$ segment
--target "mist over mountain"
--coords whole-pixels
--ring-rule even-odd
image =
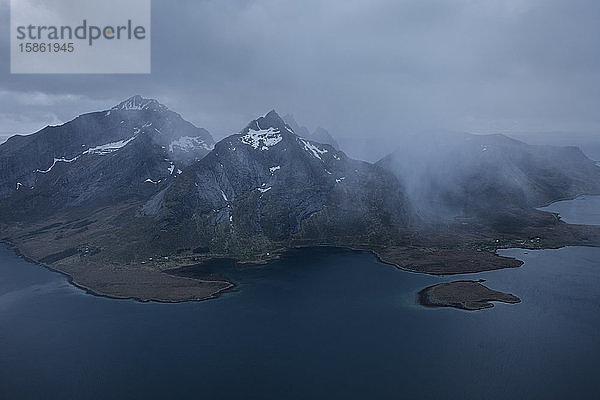
[[[288,114],[283,119],[274,111],[250,122],[240,133],[231,135],[215,144],[209,132],[193,125],[157,101],[136,95],[107,110],[84,114],[62,125],[47,127],[31,135],[12,137],[0,147],[0,198],[7,215],[46,215],[74,207],[96,208],[129,200],[144,202],[138,212],[157,223],[160,231],[174,232],[186,242],[227,252],[233,242],[250,237],[264,248],[291,240],[313,240],[317,242],[333,242],[352,231],[358,237],[389,237],[396,228],[402,229],[418,221],[417,213],[427,219],[479,216],[511,209],[529,210],[557,199],[569,198],[585,193],[600,193],[600,168],[576,147],[529,145],[502,135],[475,135],[447,132],[409,136],[396,151],[374,164],[352,159],[336,148],[337,143],[325,129],[318,128],[312,133]]]
[[[506,135],[529,144],[536,145],[571,146],[579,147],[586,156],[591,159],[596,161],[600,161],[600,134],[596,133],[559,132],[513,132]]]
[[[572,198],[581,194],[600,193],[600,168],[577,147],[568,147],[529,145],[503,135],[475,135],[463,133],[442,132],[437,134],[421,134],[408,138],[396,151],[380,160],[377,164],[395,173],[406,188],[408,195],[417,209],[429,216],[449,218],[468,215],[490,215],[508,209],[531,209],[559,199]]]
[[[287,114],[283,117],[283,121],[289,125],[298,136],[315,141],[320,143],[327,144],[333,147],[338,150],[342,149],[332,135],[325,129],[321,127],[317,127],[312,133],[308,128],[304,126],[300,126],[295,119],[293,115]]]

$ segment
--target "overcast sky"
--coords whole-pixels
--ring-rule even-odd
[[[152,0],[152,75],[9,75],[9,0],[0,0],[0,47],[0,135],[32,132],[47,125],[67,121],[81,113],[107,108],[134,94],[154,97],[196,125],[207,128],[218,138],[241,129],[248,121],[274,108],[281,114],[293,113],[298,121],[312,129],[319,125],[328,129],[338,140],[351,146],[368,139],[379,154],[400,143],[404,133],[424,130],[441,129],[486,133],[517,131],[559,131],[600,132],[600,1],[596,0],[305,0],[299,1],[251,0]]]

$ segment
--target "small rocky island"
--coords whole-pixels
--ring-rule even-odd
[[[420,304],[429,307],[451,307],[471,311],[494,307],[491,301],[496,301],[513,304],[521,301],[519,298],[511,294],[493,290],[481,284],[485,280],[473,281],[462,280],[430,286],[420,291],[418,295]]]

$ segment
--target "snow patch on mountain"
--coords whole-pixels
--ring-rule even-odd
[[[137,137],[135,135],[134,137],[124,140],[109,143],[91,148],[76,156],[70,159],[64,158],[54,158],[52,165],[48,169],[44,170],[36,169],[36,173],[46,173],[50,172],[57,163],[60,162],[72,163],[84,155],[92,154],[97,155],[104,155],[109,154],[122,148],[132,141]]]
[[[303,145],[305,150],[311,153],[314,157],[319,159],[322,160],[321,155],[326,153],[329,151],[326,149],[322,149],[316,146],[308,141],[304,139],[298,138],[298,139]]]
[[[105,155],[111,153],[120,149],[124,147],[136,138],[136,135],[128,139],[109,143],[91,148],[87,150],[81,154],[90,154]]]
[[[281,134],[279,130],[274,128],[270,128],[265,130],[254,130],[250,129],[247,134],[244,135],[240,138],[241,142],[247,145],[251,145],[255,149],[261,148],[261,150],[267,150],[278,143],[283,139]]]
[[[173,152],[175,150],[179,150],[185,152],[189,152],[201,148],[207,150],[212,150],[212,146],[206,144],[202,138],[198,137],[185,136],[173,141],[169,144],[169,152]]]
[[[58,162],[62,162],[71,163],[77,160],[80,156],[77,156],[71,159],[61,158],[54,158],[52,165],[46,170],[43,170],[37,169],[36,172],[41,173],[45,173],[43,174],[50,172],[56,164]]]

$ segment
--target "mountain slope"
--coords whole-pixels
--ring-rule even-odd
[[[190,246],[206,248],[212,252],[235,254],[273,249],[274,243],[284,245],[292,240],[308,240],[314,243],[335,243],[343,238],[349,242],[372,241],[384,242],[397,234],[398,229],[416,222],[416,218],[406,201],[402,188],[394,176],[381,168],[365,162],[352,160],[332,147],[299,137],[275,112],[271,112],[251,122],[241,133],[230,136],[216,144],[214,149],[203,159],[187,168],[169,188],[153,197],[144,207],[143,212],[158,219],[163,239],[158,247],[179,246]]]
[[[15,212],[28,213],[32,211],[49,212],[65,207],[79,206],[91,202],[110,203],[131,197],[147,197],[172,178],[186,166],[207,154],[213,145],[213,140],[208,131],[194,126],[155,100],[134,96],[108,110],[84,114],[60,126],[49,126],[34,134],[26,136],[14,136],[0,146],[0,199],[5,199],[5,203],[22,205]]]

